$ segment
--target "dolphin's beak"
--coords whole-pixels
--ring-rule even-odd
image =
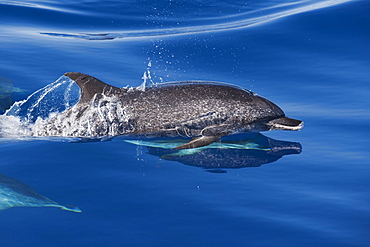
[[[267,122],[267,126],[269,126],[270,130],[292,130],[297,131],[301,129],[304,125],[303,121],[295,119],[284,117],[276,119]]]

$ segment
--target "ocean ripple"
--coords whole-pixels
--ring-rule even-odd
[[[302,0],[302,1],[283,3],[272,6],[240,13],[214,17],[199,18],[197,23],[208,22],[212,20],[215,22],[202,25],[194,25],[175,27],[163,27],[161,24],[159,28],[139,30],[130,30],[119,32],[86,33],[52,32],[40,32],[40,34],[49,36],[67,38],[72,38],[88,40],[103,40],[126,39],[141,39],[157,37],[167,37],[174,36],[219,32],[241,29],[266,23],[282,18],[306,12],[342,4],[354,0],[328,0],[322,1]],[[173,25],[180,25],[180,23],[176,23]]]

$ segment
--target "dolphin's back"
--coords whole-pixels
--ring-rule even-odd
[[[193,131],[198,132],[207,126],[213,125],[228,124],[228,125],[237,123],[241,125],[263,119],[272,119],[277,117],[284,116],[283,111],[277,106],[271,102],[249,91],[229,84],[212,82],[187,81],[183,82],[158,84],[139,92],[137,91],[128,96],[128,100],[127,104],[132,115],[136,116],[136,124],[135,132],[139,133],[174,128],[180,129],[185,128],[189,131]]]

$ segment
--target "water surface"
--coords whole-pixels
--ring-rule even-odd
[[[11,103],[25,99],[34,92],[57,81],[65,72],[74,71],[90,74],[109,84],[120,87],[141,85],[144,72],[156,83],[183,80],[203,80],[228,82],[249,89],[279,105],[287,115],[305,121],[305,127],[299,132],[274,131],[233,137],[225,140],[224,149],[212,148],[184,155],[175,154],[157,139],[147,139],[149,145],[139,145],[122,137],[100,142],[80,142],[74,139],[58,138],[31,138],[20,135],[3,136],[14,129],[14,122],[1,116],[0,149],[0,176],[17,182],[25,186],[39,195],[69,208],[79,207],[81,214],[52,207],[12,207],[1,211],[0,237],[2,246],[262,246],[367,246],[370,241],[369,226],[370,217],[368,128],[370,119],[369,106],[369,4],[365,1],[183,1],[81,1],[0,1],[0,58],[0,106],[5,110]],[[290,152],[276,155],[267,144],[272,138]],[[0,183],[0,201],[9,185]],[[229,140],[237,143],[239,149],[232,149]],[[210,167],[200,166],[202,159],[207,161]],[[236,164],[253,164],[252,157],[256,165],[232,166]],[[49,109],[49,103],[39,109]]]

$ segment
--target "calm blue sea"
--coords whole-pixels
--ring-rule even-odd
[[[369,147],[370,101],[370,2],[365,0],[269,0],[265,1],[131,0],[122,1],[84,0],[48,0],[0,1],[0,112],[4,112],[11,104],[25,99],[34,92],[58,80],[65,72],[74,71],[92,75],[109,84],[120,87],[141,85],[144,73],[155,83],[184,80],[203,80],[227,82],[247,88],[279,105],[289,117],[303,120],[306,126],[299,132],[275,131],[229,137],[214,147],[191,153],[177,153],[165,146],[182,140],[127,140],[121,137],[106,141],[88,142],[62,138],[29,138],[19,133],[17,119],[0,115],[0,238],[0,247],[133,246],[316,246],[370,246],[370,151]]]

